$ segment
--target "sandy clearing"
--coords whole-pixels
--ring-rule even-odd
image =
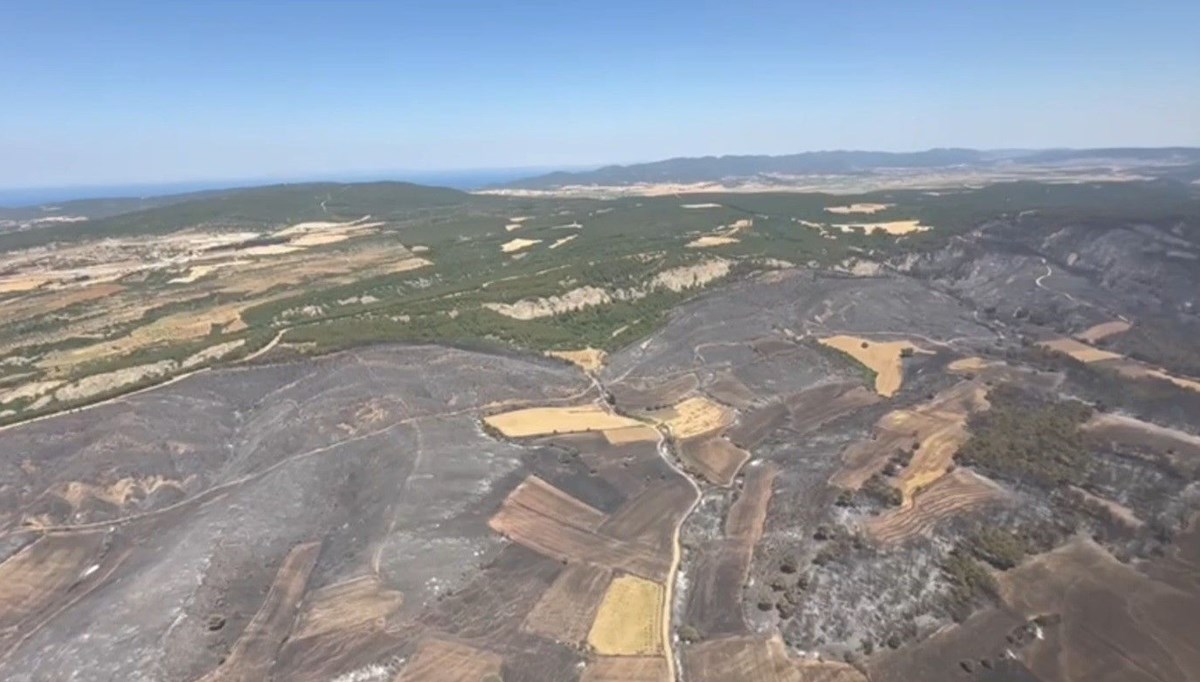
[[[649,284],[652,289],[664,288],[677,293],[686,290],[703,286],[728,274],[732,267],[732,262],[721,258],[715,258],[692,265],[675,267],[663,271],[654,276]]]
[[[92,498],[114,506],[123,507],[135,496],[142,499],[163,488],[172,488],[183,492],[183,482],[155,475],[142,478],[128,477],[119,479],[110,484],[94,484],[78,481],[70,481],[52,488],[49,492],[59,497],[76,509]]]
[[[830,213],[843,215],[852,214],[873,214],[894,206],[894,204],[866,203],[854,203],[849,205],[841,206],[826,207],[824,210]]]
[[[8,403],[20,399],[31,399],[36,398],[60,386],[64,383],[62,380],[50,380],[48,381],[38,381],[24,384],[16,388],[0,393],[0,404]]]
[[[0,279],[0,294],[9,293],[20,293],[30,291],[36,289],[49,282],[54,281],[53,278],[43,276],[27,275],[4,278]]]
[[[563,313],[608,303],[612,300],[611,294],[604,289],[592,286],[583,286],[558,295],[533,299],[523,299],[511,304],[499,303],[483,303],[483,307],[508,317],[520,320],[528,320],[557,315]]]
[[[112,371],[88,376],[60,387],[53,394],[54,399],[64,403],[87,399],[126,387],[148,379],[156,379],[166,375],[175,370],[177,366],[171,359],[157,362],[134,366]]]
[[[555,249],[577,238],[579,235],[576,234],[557,239],[553,243],[549,245],[548,249]]]
[[[738,243],[741,241],[736,238],[723,236],[703,236],[692,241],[686,244],[686,248],[707,248]]]
[[[664,591],[660,584],[630,575],[623,575],[614,579],[608,587],[588,636],[588,642],[599,654],[625,656],[660,654],[663,648],[661,633]]]
[[[484,419],[485,423],[501,432],[504,436],[512,438],[528,437],[561,433],[572,433],[618,429],[643,425],[637,420],[612,414],[595,405],[586,405],[573,407],[554,407],[522,409],[489,416]]]
[[[1105,338],[1128,331],[1132,326],[1129,322],[1122,320],[1116,320],[1094,325],[1076,336],[1079,340],[1089,344],[1097,342]]]
[[[299,223],[272,233],[279,237],[290,237],[295,235],[318,231],[324,232],[331,231],[341,231],[371,229],[385,225],[385,221],[368,222],[372,216],[366,216],[362,218],[346,222],[338,222],[318,221]]]
[[[981,371],[999,364],[979,357],[972,356],[956,360],[950,363],[947,367],[947,371],[958,373],[965,373]]]
[[[599,370],[603,365],[607,358],[607,354],[602,350],[588,347],[580,350],[558,351],[547,351],[545,355],[565,360],[574,364],[587,372],[593,372]]]
[[[691,397],[671,408],[652,412],[650,416],[667,428],[675,439],[692,438],[708,434],[725,428],[733,422],[735,415],[733,411],[705,397]]]
[[[1120,354],[1098,349],[1070,338],[1061,338],[1038,343],[1042,346],[1051,350],[1064,353],[1077,360],[1085,363],[1089,363],[1124,358]]]
[[[240,339],[211,346],[188,357],[181,364],[182,369],[187,370],[214,360],[220,359],[231,353],[245,344],[245,339]]]
[[[341,242],[349,239],[352,235],[341,232],[332,232],[328,233],[322,233],[304,234],[289,240],[288,244],[297,247],[304,247],[317,246]]]
[[[200,279],[221,267],[231,264],[232,263],[218,263],[220,264],[200,265],[189,268],[186,274],[169,280],[169,283],[192,283]]]
[[[511,253],[523,250],[533,246],[543,241],[539,239],[529,239],[517,238],[504,243],[501,247],[501,251],[504,253]]]
[[[848,354],[856,360],[876,372],[875,389],[878,394],[885,397],[892,397],[901,387],[903,376],[903,367],[900,354],[905,349],[919,350],[916,345],[908,341],[880,342],[868,341],[858,337],[843,335],[820,339],[822,344]]]
[[[263,256],[280,255],[292,253],[303,250],[299,247],[281,244],[268,245],[248,247],[237,251],[237,255],[252,256]]]
[[[918,219],[874,223],[835,224],[830,226],[848,234],[862,229],[868,235],[878,232],[882,232],[891,235],[903,235],[916,232],[923,232],[932,229],[930,226],[922,225]]]

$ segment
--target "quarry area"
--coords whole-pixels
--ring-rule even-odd
[[[0,307],[10,321],[0,395],[10,423],[0,428],[0,678],[17,682],[71,679],[360,682],[728,682],[911,682],[916,680],[1184,682],[1200,674],[1200,443],[1200,351],[1196,345],[1200,222],[1182,209],[1130,219],[1002,210],[973,195],[990,217],[958,223],[944,198],[903,194],[781,199],[747,194],[612,200],[457,198],[452,211],[435,202],[417,212],[295,217],[261,225],[189,225],[185,231],[25,246],[0,253]],[[650,227],[635,239],[619,231],[631,219]]]

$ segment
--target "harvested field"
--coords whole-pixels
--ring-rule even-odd
[[[747,450],[751,450],[783,423],[788,418],[788,410],[786,406],[778,402],[752,411],[741,416],[737,423],[726,432],[725,436],[736,445]]]
[[[903,494],[906,506],[911,500],[913,493],[933,483],[946,472],[958,450],[969,438],[965,423],[971,412],[987,409],[986,390],[981,382],[973,380],[961,382],[937,394],[934,399],[910,409],[889,412],[878,421],[872,438],[849,447],[843,454],[844,464],[831,480],[832,485],[855,490],[886,465],[888,459],[900,450],[913,452],[911,459],[899,475],[896,484]]]
[[[663,651],[662,623],[664,591],[662,585],[634,576],[623,575],[612,579],[588,636],[588,644],[602,655],[627,656],[652,655]]]
[[[641,442],[651,442],[659,440],[659,435],[658,431],[651,427],[642,425],[622,428],[610,429],[603,431],[604,437],[609,444],[614,445],[620,445]]]
[[[721,373],[714,381],[705,387],[705,392],[716,401],[737,409],[746,409],[752,406],[759,398],[739,379],[732,373],[727,371]]]
[[[844,206],[840,206],[826,207],[824,210],[830,213],[843,215],[852,214],[873,214],[890,208],[894,204],[866,203],[855,203]]]
[[[1108,351],[1098,349],[1070,338],[1061,338],[1043,342],[1039,344],[1047,349],[1063,353],[1081,362],[1088,363],[1110,360],[1123,359],[1122,355]]]
[[[880,401],[880,396],[860,386],[843,384],[829,384],[810,389],[786,398],[784,403],[791,416],[791,427],[799,433],[809,433],[841,417]]]
[[[897,544],[928,533],[943,519],[983,507],[1006,498],[1007,494],[998,484],[963,468],[958,469],[938,479],[926,488],[916,493],[908,504],[868,520],[864,524],[867,535],[876,542],[882,544]]]
[[[679,456],[688,468],[702,477],[711,484],[721,486],[729,486],[741,467],[750,457],[750,453],[736,446],[724,437],[712,436],[707,438],[691,439],[679,443]]]
[[[547,355],[568,361],[587,372],[593,372],[599,370],[603,365],[607,355],[603,350],[592,348],[584,348],[584,349],[568,351],[547,351]]]
[[[778,472],[776,466],[770,463],[757,463],[748,468],[743,487],[737,499],[730,508],[725,525],[725,537],[741,541],[749,551],[759,542],[772,493],[772,487]]]
[[[1186,390],[1200,392],[1200,381],[1171,374],[1161,369],[1149,366],[1141,362],[1129,359],[1120,354],[1096,348],[1071,338],[1060,338],[1055,340],[1040,342],[1040,346],[1055,351],[1063,353],[1081,362],[1088,363],[1104,363],[1103,366],[1114,370],[1121,375],[1134,379],[1155,379],[1169,382]]]
[[[506,507],[510,504],[519,505],[539,515],[554,518],[574,527],[592,530],[598,528],[607,518],[605,514],[591,507],[535,476],[530,476],[513,490],[505,502]]]
[[[1188,470],[1200,467],[1200,436],[1146,422],[1132,417],[1111,413],[1099,413],[1082,426],[1083,430],[1093,438],[1119,450],[1147,451],[1154,456],[1166,456],[1182,469]]]
[[[875,389],[878,394],[885,397],[892,397],[901,387],[903,377],[902,350],[915,349],[915,345],[908,341],[880,342],[868,341],[858,337],[840,335],[819,340],[823,344],[847,354],[876,373]]]
[[[1176,376],[1159,369],[1151,368],[1132,360],[1126,360],[1115,365],[1117,372],[1124,376],[1137,379],[1151,378],[1169,382],[1180,388],[1200,393],[1200,381]]]
[[[1128,331],[1131,327],[1131,323],[1121,320],[1116,320],[1095,325],[1077,335],[1079,340],[1089,344],[1093,344],[1103,339]]]
[[[403,597],[399,591],[388,589],[375,575],[369,575],[319,589],[306,595],[304,606],[289,638],[295,640],[332,633],[343,634],[359,630],[382,629],[387,619],[402,605]]]
[[[268,678],[279,651],[289,635],[312,571],[320,554],[322,542],[313,542],[296,546],[286,556],[260,608],[243,632],[220,667],[203,678],[203,682],[216,682],[237,681],[254,682]]]
[[[695,492],[690,483],[680,476],[673,476],[664,481],[655,482],[627,501],[604,521],[599,528],[600,533],[619,540],[634,542],[649,548],[656,554],[667,555],[671,553],[673,532],[676,522],[688,509],[695,497]]]
[[[585,562],[616,568],[654,580],[664,579],[669,565],[669,558],[640,543],[625,541],[602,534],[597,530],[606,517],[599,511],[531,476],[510,493],[499,510],[489,521],[489,526],[495,531],[536,552],[566,562]]]
[[[667,427],[673,437],[677,439],[693,438],[721,431],[732,423],[735,417],[734,412],[705,397],[694,397],[687,399],[671,408],[650,413],[650,417]]]
[[[565,433],[597,431],[642,426],[637,420],[608,412],[595,404],[572,407],[529,408],[489,416],[484,419],[485,423],[509,438],[520,438]]]
[[[501,247],[502,253],[512,253],[526,249],[540,243],[543,240],[537,239],[531,239],[517,238],[504,243]]]
[[[211,308],[201,312],[188,312],[167,316],[135,329],[125,337],[83,347],[49,354],[38,365],[44,368],[54,369],[73,365],[114,355],[123,355],[144,347],[162,343],[200,339],[210,334],[214,326],[229,332],[238,331],[246,327],[239,314],[251,303],[240,303]]]
[[[616,383],[609,387],[617,403],[624,409],[630,411],[642,411],[662,408],[678,403],[700,386],[695,375],[688,373],[657,384],[641,383]]]
[[[490,682],[487,676],[492,676],[499,681],[504,659],[498,654],[461,643],[442,639],[426,639],[420,645],[416,654],[393,682]]]
[[[739,239],[733,237],[721,236],[702,236],[686,244],[686,248],[708,248],[739,243]]]
[[[41,623],[54,616],[73,591],[80,592],[85,578],[96,572],[103,560],[104,533],[44,536],[12,556],[0,564],[0,643],[4,650],[23,635],[35,631]]]
[[[579,645],[587,637],[589,630],[612,578],[612,571],[608,568],[591,564],[580,564],[572,563],[565,567],[523,621],[522,630],[573,646]]]
[[[588,663],[580,678],[580,682],[669,682],[669,675],[665,659],[660,656],[598,656]]]
[[[754,549],[761,537],[777,471],[774,465],[767,463],[748,466],[743,489],[731,507],[725,522],[723,537],[700,554],[688,576],[690,585],[686,607],[686,621],[709,636],[746,633],[746,626],[742,616],[742,602],[743,588],[747,582]]]
[[[729,682],[734,680],[748,682],[865,682],[866,678],[851,666],[839,663],[798,662],[789,658],[782,640],[777,635],[768,639],[756,636],[737,636],[711,640],[686,648],[683,666],[692,682]]]
[[[922,641],[893,651],[885,650],[869,660],[870,682],[905,682],[978,679],[988,682],[1037,682],[1038,678],[1020,672],[1023,667],[1018,662],[1002,659],[1004,651],[1011,646],[1007,639],[1015,630],[1025,625],[1026,619],[1006,608],[988,608],[974,614],[961,624],[941,629]],[[978,677],[967,674],[960,665],[963,660],[979,663],[985,660],[997,672],[989,677],[983,665],[974,666]]]
[[[1194,582],[1186,591],[1156,580],[1129,565],[1123,564],[1090,539],[1078,538],[1051,552],[1037,557],[998,577],[1003,602],[1027,617],[1048,613],[1061,614],[1061,622],[1047,629],[1045,640],[1036,640],[1020,652],[1024,661],[1039,679],[1092,680],[1102,682],[1193,680],[1200,671],[1200,643],[1192,636],[1200,622],[1200,596]]]

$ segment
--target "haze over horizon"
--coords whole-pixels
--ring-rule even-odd
[[[0,86],[10,98],[0,117],[0,189],[371,175],[401,168],[423,173],[473,169],[578,167],[721,154],[781,154],[828,149],[907,151],[937,147],[1006,148],[1200,145],[1200,49],[1190,33],[1200,17],[1197,3],[1063,2],[1052,7],[1024,0],[995,6],[867,2],[850,7],[808,3],[754,3],[753,7],[667,2],[648,7],[625,1],[606,4],[601,11],[571,4],[450,2],[418,8],[366,2],[321,6],[274,2],[186,5],[128,2],[21,3],[9,9]]]

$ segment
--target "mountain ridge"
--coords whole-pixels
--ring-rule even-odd
[[[679,157],[644,163],[605,166],[591,171],[573,172],[560,171],[491,186],[492,189],[546,189],[571,185],[615,185],[660,182],[694,183],[713,182],[732,177],[820,174],[851,174],[883,169],[915,168],[988,167],[1004,164],[1044,164],[1084,161],[1112,160],[1163,163],[1200,164],[1200,147],[1178,147],[1152,148],[1122,147],[1083,149],[1058,148],[1026,150],[981,150],[965,148],[937,148],[912,152],[892,152],[853,150],[812,151],[780,155],[734,155]]]

